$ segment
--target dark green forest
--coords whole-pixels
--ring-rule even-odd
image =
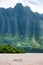
[[[33,12],[30,7],[26,6],[24,7],[21,3],[17,3],[15,7],[14,8],[10,8],[12,7],[6,9],[4,8],[0,8],[0,53],[30,53],[28,52],[32,53],[36,52],[37,53],[43,53],[43,14],[39,14],[38,12]]]

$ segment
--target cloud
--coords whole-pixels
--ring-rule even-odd
[[[41,3],[43,3],[43,0],[37,0]]]
[[[17,5],[15,4],[19,1],[17,0],[4,0],[0,3],[0,7],[6,7],[4,8],[13,7],[15,5]]]
[[[37,6],[38,6],[43,9],[43,0],[38,0],[38,2]]]
[[[37,3],[30,1],[29,0],[30,3],[36,5]]]
[[[36,5],[37,4],[37,0],[28,0],[30,3]]]
[[[16,3],[20,2],[24,4],[25,5],[29,3],[34,4],[36,4],[36,1],[34,0],[0,0],[0,7],[6,7],[4,8],[11,7],[15,7],[13,6],[17,4]]]

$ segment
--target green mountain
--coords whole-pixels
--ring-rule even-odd
[[[39,52],[39,51],[42,52],[43,52],[43,14],[40,14],[36,12],[34,12],[29,8],[31,7],[26,6],[24,7],[21,3],[17,3],[15,7],[14,8],[10,8],[4,9],[6,8],[0,8],[0,45],[4,46],[2,45],[8,45],[14,48],[18,49],[22,49],[26,52],[33,52],[31,51],[35,52]],[[37,51],[37,50],[38,50],[38,51]]]

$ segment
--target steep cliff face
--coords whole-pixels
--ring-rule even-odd
[[[13,8],[3,9],[5,8],[0,8],[0,34],[15,34],[13,35],[17,34],[24,37],[27,35],[28,36],[31,38],[34,36],[35,38],[39,38],[41,34],[42,36],[43,34],[43,14],[39,14],[36,12],[37,13],[32,12],[30,8],[28,6],[24,7],[21,3],[17,3],[19,4],[15,4],[17,5]]]
[[[31,51],[32,52],[33,51],[33,52],[36,51],[37,53],[38,51],[43,52],[43,14],[40,14],[36,12],[34,13],[34,12],[32,12],[32,10],[30,9],[30,7],[27,6],[25,7],[21,3],[17,3],[16,6],[14,8],[8,8],[8,9],[0,8],[0,45],[7,45],[15,48],[16,47],[17,49],[22,49],[25,50],[25,52],[30,52]],[[37,50],[39,50],[37,51]],[[41,51],[42,50],[42,51]]]

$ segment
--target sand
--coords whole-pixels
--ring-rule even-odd
[[[24,54],[0,54],[0,65],[43,65],[43,53],[41,54],[42,53],[37,54],[39,53],[26,53]]]

